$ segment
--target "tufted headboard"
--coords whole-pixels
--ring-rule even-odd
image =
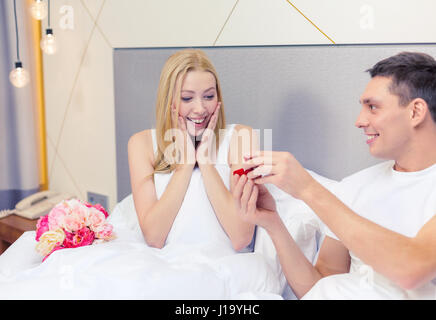
[[[359,98],[370,78],[366,70],[380,60],[402,51],[421,51],[436,57],[436,44],[378,45],[311,45],[223,47],[202,47],[217,68],[221,84],[227,123],[243,123],[260,130],[262,143],[264,129],[272,129],[272,150],[291,151],[305,167],[331,179],[339,180],[356,171],[380,161],[369,156],[363,133],[353,126],[360,110]],[[180,48],[141,48],[137,49],[114,49],[115,112],[118,202],[131,192],[127,154],[127,143],[130,136],[135,132],[154,127],[155,117],[155,102],[160,72],[167,58]]]

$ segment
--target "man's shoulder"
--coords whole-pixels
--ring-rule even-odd
[[[341,194],[353,195],[370,185],[388,175],[394,165],[394,161],[385,161],[354,173],[346,177],[341,180],[338,187],[338,191]]]
[[[365,180],[370,179],[370,180],[379,175],[392,169],[394,164],[394,161],[389,160],[391,161],[385,161],[372,166],[361,170],[350,175],[344,178],[341,182],[345,182],[343,183],[354,181],[352,182],[359,181],[364,182]]]

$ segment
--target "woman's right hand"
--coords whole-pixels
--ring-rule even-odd
[[[172,118],[173,128],[170,136],[172,139],[173,143],[169,145],[169,146],[165,152],[165,156],[170,163],[176,163],[176,170],[184,169],[188,169],[192,170],[196,163],[195,148],[187,129],[186,124],[183,117],[179,116],[175,108],[172,108]],[[175,124],[178,124],[177,129]]]

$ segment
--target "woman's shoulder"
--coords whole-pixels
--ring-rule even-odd
[[[148,129],[135,133],[129,138],[128,143],[128,152],[129,154],[134,153],[153,155],[154,151],[153,152],[152,130],[154,129]]]
[[[148,144],[151,140],[151,131],[154,129],[147,129],[142,131],[134,133],[129,139],[128,142],[129,145],[133,144],[134,145]]]

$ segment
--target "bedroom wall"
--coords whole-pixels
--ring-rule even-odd
[[[436,9],[436,2],[431,0],[409,1],[404,0],[362,1],[332,0],[328,1],[310,0],[144,0],[52,0],[51,16],[52,26],[58,42],[58,52],[52,56],[44,55],[44,71],[49,181],[49,188],[72,193],[85,201],[88,190],[109,196],[109,210],[115,206],[117,193],[114,107],[113,48],[192,46],[208,46],[355,43],[388,43],[435,42],[436,20],[431,16]]]

